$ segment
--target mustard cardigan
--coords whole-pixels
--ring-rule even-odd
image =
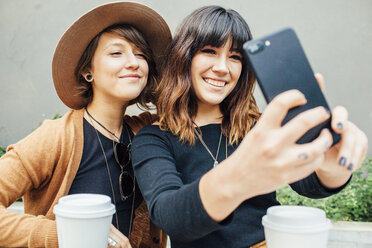
[[[58,247],[57,232],[53,208],[61,196],[67,195],[78,170],[82,155],[84,139],[83,134],[83,110],[69,110],[62,118],[55,120],[45,120],[41,126],[25,138],[13,145],[9,146],[5,155],[0,158],[0,247]],[[131,243],[133,247],[166,247],[166,235],[150,222],[146,206],[143,202],[137,209],[131,236]],[[125,117],[125,121],[135,133],[144,125],[152,123],[152,116],[147,112],[137,117]],[[22,195],[24,203],[24,216],[6,209]]]

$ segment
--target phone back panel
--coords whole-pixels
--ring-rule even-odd
[[[256,77],[265,98],[268,103],[277,95],[285,91],[292,89],[298,89],[305,95],[307,102],[305,105],[293,108],[289,111],[282,124],[286,123],[298,114],[304,111],[318,106],[322,106],[329,110],[329,107],[323,94],[314,76],[313,72],[300,43],[293,29],[287,28],[267,36],[246,42],[243,47],[246,57]],[[333,132],[330,126],[331,118],[310,130],[296,142],[301,144],[310,142],[319,136],[320,131],[324,128],[328,128],[331,132],[333,136],[333,144],[337,143],[340,139],[339,135]]]

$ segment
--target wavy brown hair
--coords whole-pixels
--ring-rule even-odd
[[[193,121],[197,113],[197,99],[192,87],[191,74],[191,62],[194,55],[202,48],[208,45],[215,47],[222,47],[231,37],[232,41],[232,48],[237,48],[243,55],[242,48],[244,42],[253,39],[249,27],[242,17],[236,11],[216,6],[207,6],[197,9],[185,18],[176,31],[174,38],[167,51],[167,57],[164,66],[163,77],[156,90],[157,101],[156,104],[158,112],[160,118],[159,123],[161,129],[170,131],[175,135],[179,137],[181,141],[191,144],[195,142],[194,122]],[[229,138],[230,144],[235,144],[246,135],[260,115],[253,94],[255,79],[253,73],[243,58],[242,63],[242,71],[236,86],[232,91],[220,104],[220,109],[223,115],[222,124],[222,131],[225,136]]]
[[[93,97],[93,93],[92,84],[84,78],[83,74],[90,70],[93,57],[98,45],[99,39],[103,33],[108,33],[117,34],[136,46],[145,56],[149,69],[148,81],[144,89],[137,98],[129,101],[129,105],[135,104],[139,104],[148,109],[151,108],[146,104],[154,101],[154,92],[159,80],[158,79],[158,71],[157,73],[155,62],[153,58],[154,56],[150,46],[140,31],[128,24],[122,24],[118,23],[108,27],[98,34],[92,39],[82,55],[75,70],[75,75],[79,83],[79,94],[87,99],[87,104],[89,104]]]

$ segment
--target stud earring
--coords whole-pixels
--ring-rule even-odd
[[[86,81],[91,82],[93,78],[91,73],[87,73],[85,77]]]

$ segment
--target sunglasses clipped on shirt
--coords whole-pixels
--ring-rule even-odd
[[[135,190],[135,183],[134,178],[129,172],[127,168],[131,169],[127,165],[131,163],[130,148],[131,144],[130,143],[127,147],[125,144],[121,143],[114,142],[114,154],[116,162],[118,163],[121,169],[121,172],[119,178],[119,186],[121,199],[124,201],[133,195],[133,194]]]

